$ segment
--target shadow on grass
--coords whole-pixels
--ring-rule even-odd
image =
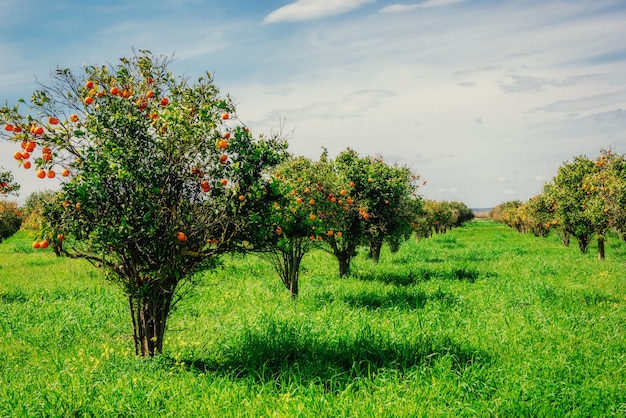
[[[383,271],[379,271],[355,274],[356,278],[366,281],[375,281],[402,286],[408,286],[417,283],[424,282],[436,279],[441,280],[452,280],[465,281],[469,283],[473,283],[480,278],[486,276],[492,276],[492,274],[479,271],[475,268],[471,267],[457,267],[450,269],[438,269],[418,268],[405,273]]]
[[[384,293],[379,290],[365,290],[358,292],[353,292],[343,295],[337,295],[330,293],[323,293],[317,296],[324,304],[338,300],[352,307],[359,308],[363,307],[369,309],[390,309],[394,308],[407,309],[423,309],[429,301],[438,301],[446,305],[453,305],[459,302],[459,298],[450,293],[445,292],[440,289],[430,293],[423,290],[412,288],[392,288]]]
[[[489,355],[470,346],[460,343],[445,335],[434,335],[422,334],[409,340],[392,339],[388,333],[365,326],[351,332],[347,330],[342,334],[316,332],[299,324],[266,319],[262,326],[256,326],[230,338],[228,346],[208,359],[187,358],[178,363],[169,358],[170,366],[181,363],[189,371],[226,375],[235,378],[251,377],[262,382],[275,382],[279,384],[296,383],[321,383],[327,391],[345,388],[356,378],[372,378],[384,371],[394,371],[403,375],[416,367],[431,367],[435,365],[449,367],[452,372],[457,372],[476,364],[483,364],[492,361]]]

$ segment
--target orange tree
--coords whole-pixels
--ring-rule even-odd
[[[4,196],[9,195],[17,195],[20,189],[20,185],[14,181],[14,177],[10,171],[4,171],[0,166],[0,195]],[[9,127],[13,127],[9,125]]]
[[[362,237],[361,216],[350,194],[350,186],[347,180],[340,175],[333,161],[329,161],[325,150],[319,160],[314,162],[304,157],[293,158],[281,164],[269,179],[265,192],[267,198],[252,212],[250,242],[255,250],[270,260],[293,298],[298,295],[299,268],[302,258],[311,248],[320,248],[333,254],[339,260],[339,274],[342,276],[349,273],[350,262]]]
[[[273,175],[267,178],[263,190],[264,199],[253,202],[254,210],[249,210],[249,230],[246,238],[252,250],[269,260],[294,299],[299,294],[299,272],[301,261],[317,239],[321,240],[318,227],[319,221],[314,200],[310,195],[310,184],[315,181],[309,176],[314,176],[313,163],[305,157],[297,157],[284,162],[277,168]]]
[[[354,180],[350,179],[338,161],[341,156],[334,160],[328,160],[326,152],[324,152],[314,167],[316,177],[310,188],[310,195],[315,203],[316,215],[319,219],[320,236],[323,243],[321,248],[331,254],[337,259],[339,268],[339,276],[344,277],[350,273],[352,259],[357,255],[357,248],[361,242],[369,221],[369,215],[356,197]]]
[[[384,162],[382,157],[360,157],[354,150],[348,149],[337,156],[336,160],[338,169],[349,181],[352,186],[351,194],[359,206],[359,211],[363,224],[364,240],[369,244],[369,255],[373,260],[378,261],[384,240],[396,240],[409,232],[417,214],[411,212],[416,206],[412,204],[405,204],[406,199],[420,200],[416,193],[418,177],[405,166],[390,165]]]
[[[564,231],[564,236],[574,236],[579,243],[579,248],[582,253],[586,252],[591,239],[598,230],[595,218],[590,216],[590,200],[584,185],[585,178],[595,172],[595,163],[585,156],[576,156],[572,162],[567,162],[558,168],[556,176],[544,188],[544,192],[549,200],[554,202],[554,212],[558,227]],[[594,204],[593,210],[597,209]]]
[[[0,242],[16,233],[20,229],[22,222],[22,215],[15,202],[8,202],[0,199]]]
[[[550,228],[558,224],[553,215],[554,211],[554,204],[542,194],[539,194],[532,197],[521,205],[518,209],[520,213],[526,232],[530,232],[537,236],[545,237],[550,233]]]
[[[622,155],[618,155],[609,150],[602,150],[600,156],[594,161],[595,167],[594,172],[586,176],[582,186],[588,196],[588,215],[592,218],[598,238],[598,259],[604,259],[604,237],[607,230],[612,228],[624,238],[626,231],[626,158]]]
[[[166,322],[172,307],[193,284],[194,273],[211,266],[217,255],[235,248],[248,227],[243,221],[249,202],[263,198],[260,182],[263,169],[278,162],[285,151],[285,143],[273,138],[253,140],[249,130],[238,124],[231,98],[221,96],[209,73],[193,81],[173,75],[168,69],[171,58],[154,56],[148,51],[140,51],[114,65],[88,66],[78,75],[66,68],[52,71],[50,83],[35,91],[26,112],[19,108],[27,102],[22,100],[14,107],[0,108],[0,120],[13,129],[3,131],[5,138],[17,142],[30,154],[35,154],[34,162],[38,177],[51,178],[59,172],[63,180],[60,192],[43,214],[49,226],[46,239],[62,242],[62,252],[68,256],[84,258],[104,268],[109,278],[119,284],[128,298],[136,354],[150,357],[162,351]],[[28,160],[22,155],[21,164]]]

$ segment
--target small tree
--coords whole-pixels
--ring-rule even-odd
[[[315,175],[312,162],[304,157],[298,157],[285,162],[276,168],[276,172],[266,180],[265,186],[263,191],[264,197],[263,201],[258,201],[254,209],[249,212],[250,219],[247,239],[253,250],[263,257],[267,258],[274,267],[291,296],[294,300],[299,294],[299,272],[301,261],[317,239],[321,240],[320,236],[316,234],[319,221],[315,208],[315,202],[310,196],[310,185],[314,180],[310,177]]]
[[[560,227],[564,230],[566,235],[575,237],[578,242],[580,251],[585,253],[591,240],[597,229],[589,215],[588,209],[589,201],[587,191],[583,186],[585,177],[595,172],[595,165],[593,161],[583,156],[576,156],[572,162],[567,162],[559,168],[557,174],[553,179],[551,184],[545,189],[548,194],[548,198],[555,201],[555,217]]]
[[[5,131],[4,137],[25,146],[28,153],[38,152],[35,162],[38,178],[54,178],[59,170],[63,181],[61,190],[43,214],[50,226],[48,238],[62,242],[62,252],[68,256],[84,258],[104,268],[109,278],[119,284],[128,298],[136,354],[149,357],[161,352],[169,312],[192,282],[194,273],[211,266],[215,256],[235,248],[248,227],[242,220],[255,199],[262,199],[261,175],[264,169],[277,163],[285,152],[286,144],[273,138],[254,140],[248,129],[238,124],[230,97],[221,97],[209,73],[192,83],[187,78],[174,76],[168,69],[171,59],[167,57],[153,57],[149,51],[141,51],[115,65],[87,66],[81,76],[65,68],[53,72],[51,82],[35,92],[26,114],[20,110],[23,100],[17,106],[0,108],[0,120],[13,128]]]
[[[0,196],[14,195],[18,195],[19,190],[20,186],[14,179],[13,175],[10,171],[6,171],[0,166]],[[6,130],[13,127],[10,125],[4,125]]]
[[[411,206],[404,204],[405,199],[419,199],[416,193],[418,176],[414,175],[406,166],[392,166],[384,162],[382,157],[361,157],[353,150],[349,149],[340,154],[336,159],[339,169],[353,186],[352,194],[360,207],[361,218],[365,221],[364,236],[370,247],[369,255],[373,260],[378,261],[383,243],[386,238],[394,240],[405,235],[413,220],[413,216],[406,217],[402,215],[402,208]]]
[[[8,202],[0,199],[0,242],[16,233],[20,228],[22,221],[22,215],[15,202]]]

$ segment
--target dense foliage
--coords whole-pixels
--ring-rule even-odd
[[[64,179],[61,191],[43,214],[49,227],[41,242],[55,241],[68,256],[85,258],[105,268],[110,278],[120,284],[129,298],[136,352],[145,356],[161,352],[167,316],[181,293],[181,285],[189,283],[195,273],[209,266],[216,255],[234,249],[247,229],[244,223],[247,201],[264,198],[259,185],[264,169],[280,161],[287,145],[274,138],[255,140],[247,128],[236,121],[235,110],[230,97],[221,97],[209,73],[193,82],[168,72],[169,58],[152,56],[149,51],[143,51],[115,65],[88,66],[80,76],[67,69],[56,69],[49,84],[34,93],[28,109],[24,112],[19,105],[0,109],[0,120],[12,128],[4,131],[4,138],[22,144],[29,156],[21,155],[22,167],[37,148],[42,154],[35,161],[38,177],[54,178],[58,169]]]

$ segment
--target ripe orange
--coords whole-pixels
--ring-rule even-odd
[[[65,169],[63,170],[62,170],[61,174],[63,177],[67,177],[71,174],[70,173],[69,169]]]
[[[56,174],[54,170],[49,170],[47,174],[47,177],[49,178],[53,178],[57,175]]]
[[[229,142],[224,139],[220,139],[218,142],[218,146],[220,149],[224,149],[227,148]]]
[[[228,113],[223,113],[221,117],[224,120],[228,120],[230,116],[229,115]]]
[[[46,239],[42,240],[39,244],[40,244],[40,248],[43,249],[48,248],[49,244],[49,243]]]
[[[310,205],[314,205],[315,203],[314,199],[311,199],[309,202]]]
[[[77,210],[81,210],[82,205],[80,204],[82,203],[78,202],[75,204],[75,206]]]
[[[14,129],[14,127],[10,124],[5,124],[4,127],[5,130],[8,131],[13,131]]]
[[[29,161],[27,161],[23,163],[23,167],[26,169],[32,168],[31,167],[31,162]]]
[[[281,233],[282,235],[282,229],[280,226],[276,228],[276,234],[280,235]]]
[[[243,202],[245,200],[245,196],[243,195],[239,195],[238,200],[239,198],[239,201]]]
[[[89,96],[87,97],[83,100],[83,101],[85,105],[91,105],[93,102],[93,98]]]
[[[45,132],[44,131],[43,127],[39,126],[33,129],[33,133],[36,135],[41,135]]]
[[[220,182],[223,186],[226,186],[228,182],[227,179],[221,179]]]
[[[78,116],[79,115],[73,114],[71,115],[70,116],[70,120],[73,122],[78,122],[79,119]]]
[[[52,159],[52,155],[49,153],[46,153],[42,154],[42,159],[47,162],[48,162]]]
[[[23,129],[19,126],[14,126],[13,128],[13,132],[18,133],[20,133],[22,130]]]
[[[62,242],[66,239],[65,238],[63,234],[58,234],[57,236],[57,240],[61,242]]]
[[[86,88],[91,89],[95,86],[94,85],[93,81],[89,80],[86,83]]]
[[[219,159],[220,163],[225,164],[227,162],[228,158],[229,157],[225,154],[222,154]]]
[[[346,195],[347,191],[343,189],[340,191],[340,195]]]
[[[46,171],[44,170],[40,170],[38,171],[37,172],[37,178],[38,176],[41,180],[42,179],[46,178]]]
[[[146,97],[151,98],[155,97],[155,95],[154,91],[151,90],[146,93]]]
[[[15,160],[21,160],[22,158],[22,153],[18,151],[19,152],[15,152],[13,156]]]
[[[32,247],[35,249],[39,249],[41,245],[40,246],[40,242],[36,241],[34,243],[33,241]]]
[[[162,98],[160,102],[161,106],[167,106],[169,102],[169,99],[167,97],[163,97],[165,98]]]
[[[48,121],[50,125],[57,125],[59,122],[59,120],[55,117],[49,117]]]
[[[179,231],[177,234],[177,240],[182,243],[185,243],[187,241],[187,237],[185,233]]]
[[[20,154],[22,155],[22,159],[26,160],[27,159],[30,157],[30,153],[26,151],[24,151]]]
[[[336,232],[335,235],[336,237],[340,237],[342,236],[342,232],[340,231]]]
[[[309,216],[309,218],[312,222],[313,221],[316,219],[316,215],[312,214]]]
[[[110,94],[113,95],[118,95],[119,93],[119,89],[115,86],[113,86],[110,90]]]

